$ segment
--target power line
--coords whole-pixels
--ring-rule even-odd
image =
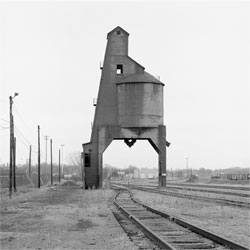
[[[22,133],[17,127],[16,125],[14,126],[16,131],[26,142],[27,143],[30,145],[31,143],[30,142]]]
[[[18,133],[16,135],[17,137],[24,146],[28,149],[29,149],[29,145],[26,144],[21,138]],[[38,152],[32,150],[33,153],[38,154]],[[32,146],[33,146],[33,145],[32,144]]]
[[[4,127],[0,126],[0,130],[3,130],[11,128],[9,127]]]
[[[16,134],[17,137],[27,149],[28,148],[30,147],[23,141],[19,135],[20,134]]]
[[[10,127],[8,123],[7,125],[6,122],[5,123],[1,123],[0,126],[1,127],[6,127],[6,126]]]
[[[5,119],[0,117],[0,119],[4,121],[9,123],[9,121]]]
[[[36,150],[37,151],[32,150],[33,153],[38,154],[38,150],[37,146],[36,146],[29,141],[22,133],[20,130],[21,129],[18,129],[16,125],[14,125],[16,130],[16,134],[19,135],[18,137],[23,144],[25,144],[25,147],[29,149],[29,145],[31,145],[33,149],[34,147]],[[45,153],[41,151],[41,153],[44,157],[45,155]],[[24,139],[21,139],[22,138]]]
[[[15,110],[15,112],[18,116],[27,129],[29,129],[32,133],[33,134],[37,133],[36,132],[36,131],[35,129],[31,129],[24,120],[22,116],[16,106],[17,105],[13,105],[13,106]],[[31,144],[29,141],[23,134],[20,130],[20,129],[17,128],[20,133],[22,136],[26,141],[27,142],[30,144]],[[33,136],[35,135],[31,135]]]
[[[31,144],[33,149],[34,147],[37,151],[39,149],[33,144],[27,138],[16,125],[14,125],[17,136],[20,142],[28,149]],[[23,118],[19,111],[15,105],[13,105],[13,107],[15,110],[15,112],[20,119],[21,121],[30,132],[32,132],[32,134],[36,131],[32,129],[27,125],[27,124]],[[6,123],[11,123],[8,120],[1,117],[0,118],[1,120],[5,122],[5,123],[1,124],[4,125]],[[10,127],[6,127],[0,126],[0,130],[4,130],[9,128]],[[32,151],[33,153],[38,154],[38,152],[33,150]],[[41,152],[42,155],[45,156],[45,153]],[[3,136],[2,134],[1,136]]]
[[[15,111],[22,122],[29,131],[33,133],[32,134],[38,133],[37,132],[36,130],[31,128],[31,127],[27,125],[29,123],[26,123],[19,111],[15,105],[13,105],[13,106],[15,110]],[[26,138],[20,130],[19,128],[18,130],[23,138],[27,142],[31,145],[32,145],[32,149],[34,147],[38,152],[38,147],[34,145],[27,139]],[[45,153],[41,151],[41,153],[45,158]]]
[[[19,119],[22,123],[32,134],[28,134],[35,138],[35,135],[34,135],[36,132],[36,130],[29,128],[31,127],[27,125],[27,124],[22,117],[22,116],[15,105],[12,106],[15,108],[15,113],[18,115],[16,116],[20,118]],[[27,141],[28,141],[23,134],[23,132],[22,134],[19,128],[19,131],[26,140]]]
[[[18,138],[27,149],[29,149],[29,145],[28,147],[20,138]],[[33,150],[32,149],[32,153],[36,154],[37,155],[39,153],[37,152]]]
[[[31,145],[37,149],[37,147],[32,144],[22,133],[20,130],[20,129],[17,128],[15,124],[16,131],[19,135],[20,136],[25,140],[28,145]]]
[[[7,122],[4,122],[3,124],[2,122],[0,126],[2,126],[6,125]],[[9,126],[9,123],[8,124]]]
[[[24,120],[22,116],[19,111],[15,105],[13,105],[14,108],[16,113],[22,122],[25,126],[27,128],[33,133],[36,133],[36,130],[31,128],[31,127],[27,125],[27,124]]]

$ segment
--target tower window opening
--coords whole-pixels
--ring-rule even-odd
[[[97,106],[97,98],[93,98],[93,106]]]
[[[84,159],[85,167],[90,167],[90,154],[86,153],[85,153],[84,157],[86,157]]]
[[[118,35],[122,34],[121,33],[119,29],[116,33]]]
[[[116,74],[123,74],[123,65],[122,64],[118,64],[116,70]]]

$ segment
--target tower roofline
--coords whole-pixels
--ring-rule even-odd
[[[160,84],[164,86],[164,85],[161,81],[157,79],[153,76],[145,71],[142,73],[138,73],[129,75],[117,82],[116,83],[117,85],[125,83],[145,83]]]
[[[145,69],[145,67],[144,67],[136,61],[129,56],[128,57],[129,59],[138,65],[143,68],[144,71]]]
[[[119,26],[117,26],[117,27],[110,31],[107,35],[107,40],[109,37],[109,35],[118,30],[122,31],[124,33],[129,36],[129,33]]]

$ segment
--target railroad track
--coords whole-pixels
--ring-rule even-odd
[[[200,192],[211,193],[227,195],[243,197],[250,197],[250,190],[246,189],[232,189],[232,191],[225,190],[221,190],[225,188],[221,187],[217,187],[215,188],[208,186],[203,186],[199,185],[199,186],[190,185],[172,184],[167,184],[167,189],[182,190],[193,191]],[[142,186],[148,187],[157,188],[157,185],[144,185]],[[244,191],[244,192],[239,193],[233,192],[231,192],[236,190],[239,190]]]
[[[195,187],[199,187],[208,189],[212,188],[212,189],[216,188],[214,189],[224,189],[237,190],[246,191],[250,191],[250,187],[248,186],[241,186],[243,187],[236,186],[232,186],[218,185],[208,184],[210,185],[206,184],[198,184],[182,183],[168,183],[168,185],[173,186],[180,186]]]
[[[250,193],[239,193],[227,191],[221,190],[202,189],[193,187],[186,187],[182,186],[184,187],[168,185],[167,188],[174,189],[182,190],[195,191],[200,192],[211,193],[227,195],[233,196],[246,197],[250,197]]]
[[[234,206],[245,208],[250,208],[250,203],[248,202],[239,201],[227,199],[211,197],[207,197],[199,195],[189,194],[181,193],[168,190],[162,190],[150,187],[140,186],[135,185],[119,184],[121,186],[128,187],[139,190],[148,192],[157,193],[165,195],[168,195],[176,197],[185,198],[196,200],[202,200],[208,202],[213,202],[225,205],[229,205]]]
[[[230,249],[249,250],[248,248],[237,243],[230,241],[229,240],[197,227],[177,218],[151,208],[135,200],[132,195],[128,190],[119,190],[114,200],[114,203],[130,220],[132,222],[157,245],[162,249],[182,250],[183,249],[206,249],[221,250]]]
[[[225,188],[221,187],[220,190],[217,186],[217,188],[213,188],[208,186],[202,186],[204,187],[199,186],[195,187],[197,186],[180,185],[172,184],[167,184],[167,186],[165,186],[169,189],[180,190],[194,191],[199,192],[210,193],[219,194],[236,196],[243,197],[250,197],[250,190],[244,190],[242,189],[240,190],[245,192],[237,193],[233,191],[239,189],[233,189],[232,191],[226,190],[222,190]],[[158,187],[155,185],[145,185],[143,186],[150,187]]]

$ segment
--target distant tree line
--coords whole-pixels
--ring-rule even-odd
[[[167,176],[169,177],[182,178],[189,177],[193,175],[203,178],[209,178],[216,175],[221,174],[245,174],[250,173],[250,168],[232,167],[233,168],[211,170],[211,169],[202,168],[196,169],[176,169],[174,170],[167,168]],[[81,177],[82,173],[81,158],[81,152],[73,152],[68,155],[67,164],[63,164],[63,171],[64,175],[72,175],[76,176]],[[126,168],[122,169],[108,164],[104,164],[103,171],[103,179],[106,180],[112,178],[117,178],[123,175],[133,175],[135,170],[139,169],[138,167],[131,165]],[[26,164],[20,164],[17,166],[16,173],[24,173],[28,171],[28,163]],[[50,173],[50,162],[48,162],[46,166],[45,162],[41,164],[41,173]],[[0,175],[7,174],[9,171],[8,164],[0,164]],[[53,165],[53,173],[57,175],[59,170],[57,161]],[[33,164],[31,167],[31,172],[36,173],[37,171],[37,165]]]
[[[250,173],[250,169],[248,168],[233,167],[233,168],[222,169],[218,169],[214,170],[202,168],[196,169],[190,169],[192,168],[186,169],[176,169],[178,170],[167,169],[167,175],[168,177],[179,178],[184,178],[188,177],[195,176],[202,178],[209,178],[216,175],[224,173],[225,174],[241,174]],[[138,167],[131,165],[129,167],[122,169],[115,166],[112,166],[108,164],[105,164],[103,170],[103,177],[104,179],[117,178],[121,176],[122,175],[134,174],[134,170],[140,169]]]
[[[73,152],[68,155],[68,163],[66,164],[63,163],[63,174],[66,175],[70,175],[81,176],[81,153],[79,152]],[[28,162],[25,164],[18,164],[16,168],[16,173],[27,173],[29,167]],[[47,164],[43,162],[41,165],[40,170],[41,168],[41,174],[46,173],[50,173],[51,169],[51,162],[50,164],[49,160]],[[0,173],[1,175],[10,173],[9,172],[9,168],[8,164],[1,164],[0,167]],[[55,159],[53,163],[53,175],[58,175],[59,173],[59,166]],[[37,164],[32,164],[31,167],[31,172],[36,174],[37,170]],[[61,172],[62,170],[62,161],[61,163]]]

